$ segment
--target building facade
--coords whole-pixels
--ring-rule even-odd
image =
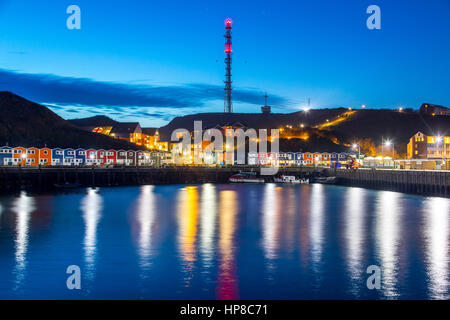
[[[429,115],[434,116],[439,115],[443,115],[450,116],[450,108],[447,108],[443,106],[425,103],[420,107],[420,113]]]
[[[450,158],[450,136],[435,136],[427,135],[419,131],[411,138],[407,146],[407,159],[445,159]]]

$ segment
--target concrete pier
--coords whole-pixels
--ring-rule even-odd
[[[243,171],[251,171],[260,172],[258,167],[223,167],[171,167],[163,168],[141,167],[105,168],[75,167],[19,168],[4,167],[0,169],[0,193],[11,192],[22,190],[34,190],[39,191],[55,189],[55,184],[78,183],[83,187],[94,186],[118,186],[152,184],[190,184],[213,183],[227,183],[230,175]],[[338,178],[336,183],[340,185],[361,187],[425,195],[450,197],[450,171],[385,170],[360,169],[355,171],[343,169],[331,169],[308,167],[289,167],[287,168],[280,168],[278,174],[294,175],[301,178],[313,178],[319,176],[334,176]],[[273,176],[264,176],[267,182],[273,181]]]
[[[339,185],[354,186],[384,190],[396,191],[400,192],[424,195],[450,197],[450,171],[434,171],[406,170],[360,169],[355,171],[343,169],[326,169],[327,176],[337,176]]]

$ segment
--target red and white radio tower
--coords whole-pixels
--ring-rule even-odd
[[[229,113],[233,113],[232,94],[231,66],[232,60],[231,56],[232,54],[232,37],[231,33],[232,27],[232,21],[229,17],[225,21],[226,30],[225,39],[226,39],[225,50],[226,56],[225,61],[226,65],[225,86],[225,95],[224,108],[224,112]]]

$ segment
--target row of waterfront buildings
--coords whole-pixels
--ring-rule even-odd
[[[349,154],[345,153],[336,153],[286,152],[272,152],[248,153],[244,161],[238,160],[235,152],[229,158],[224,152],[219,158],[217,153],[212,153],[210,157],[206,156],[202,157],[200,161],[194,161],[191,155],[184,157],[176,153],[144,151],[101,149],[97,150],[93,149],[52,148],[31,148],[5,146],[0,148],[0,165],[5,166],[102,166],[114,165],[135,166],[145,166],[165,164],[179,164],[192,165],[196,164],[219,165],[231,164],[266,165],[278,165],[282,166],[301,165],[315,165],[330,166],[337,163],[343,164],[347,162]]]
[[[76,149],[69,148],[65,149],[59,148],[38,148],[32,147],[30,148],[5,146],[0,148],[0,165],[11,166],[77,166],[112,165],[116,164],[133,166],[148,165],[156,163],[156,159],[162,159],[165,153],[155,153],[144,151],[125,150],[85,149],[80,148]]]

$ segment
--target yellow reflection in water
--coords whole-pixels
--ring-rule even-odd
[[[426,253],[427,273],[429,280],[429,290],[431,299],[449,299],[449,276],[448,278],[450,260],[449,257],[449,230],[450,208],[450,200],[442,198],[430,198],[426,200],[424,213],[425,221],[425,245]]]
[[[377,249],[381,264],[382,283],[382,288],[383,292],[386,297],[394,297],[398,296],[396,285],[398,281],[398,268],[399,258],[398,251],[401,229],[401,216],[402,212],[400,198],[401,198],[399,193],[386,191],[381,191],[377,200],[376,233],[377,241]]]
[[[154,224],[155,214],[155,203],[154,186],[142,186],[140,192],[138,200],[137,215],[137,219],[139,231],[139,248],[138,253],[140,257],[140,267],[145,270],[149,268],[150,264],[149,259],[151,255],[152,233],[152,229]]]
[[[196,243],[197,231],[198,209],[198,192],[197,187],[187,187],[181,190],[180,190],[178,202],[178,214],[179,232],[178,239],[184,266],[186,267],[185,274],[186,286],[189,286],[196,256]]]
[[[235,267],[235,253],[234,238],[237,209],[237,196],[236,191],[226,190],[220,192],[220,204],[219,215],[220,219],[219,236],[219,250],[220,254],[218,286],[217,291],[217,295],[219,300],[237,299],[239,294],[238,293],[237,279]]]
[[[345,197],[346,201],[345,218],[345,229],[346,251],[349,272],[352,282],[351,280],[352,291],[356,291],[361,288],[362,279],[364,268],[362,264],[362,260],[364,241],[364,222],[366,211],[364,206],[365,202],[366,190],[359,188],[348,188]],[[358,294],[358,291],[353,293]]]
[[[97,229],[99,221],[100,220],[103,207],[103,201],[101,197],[98,193],[97,189],[93,188],[89,188],[86,195],[82,200],[81,205],[81,209],[83,213],[83,217],[85,226],[84,245],[84,251],[86,267],[87,272],[86,273],[88,279],[91,280],[95,277],[95,264],[97,247]]]
[[[25,276],[27,263],[26,256],[28,247],[30,219],[31,218],[30,214],[35,210],[34,199],[27,196],[25,192],[22,192],[20,196],[13,202],[12,210],[16,215],[16,227],[15,250],[15,260],[16,264],[14,270],[16,276],[14,290],[18,290],[22,286]]]
[[[216,189],[213,184],[205,184],[202,186],[201,205],[201,222],[200,241],[201,251],[203,256],[202,260],[205,266],[210,266],[213,260],[214,248],[214,236],[216,220],[217,210],[217,202]]]

